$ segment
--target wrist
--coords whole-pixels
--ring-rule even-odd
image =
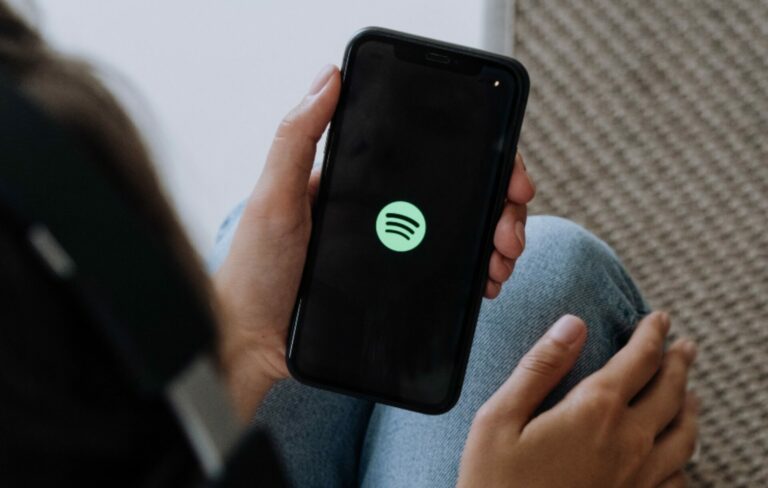
[[[218,331],[217,354],[222,375],[237,413],[242,420],[249,421],[270,388],[280,379],[278,375],[271,371],[265,358],[264,348],[259,346],[256,335],[247,328],[242,326],[241,321],[226,299],[226,294],[222,293],[220,284],[216,282],[217,300]]]
[[[243,359],[221,356],[221,362],[222,370],[226,385],[238,416],[245,422],[249,422],[268,392],[278,379],[261,370],[254,362]]]
[[[285,359],[286,339],[287,327],[275,324],[287,324],[288,319],[275,314],[272,303],[265,304],[258,300],[253,300],[251,294],[239,293],[244,289],[250,288],[232,277],[226,262],[213,279],[213,285],[215,291],[219,338],[217,349],[220,364],[233,400],[241,417],[249,419],[274,383],[289,376]]]

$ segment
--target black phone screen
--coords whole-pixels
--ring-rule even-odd
[[[453,53],[439,54],[393,40],[373,38],[352,47],[348,55],[341,101],[331,132],[312,241],[289,349],[289,360],[296,376],[343,391],[360,393],[418,409],[441,404],[463,377],[462,353],[474,329],[472,303],[479,303],[488,262],[481,262],[495,223],[494,206],[508,155],[517,101],[520,96],[517,78],[508,67]]]

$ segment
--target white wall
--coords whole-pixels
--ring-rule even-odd
[[[137,118],[153,148],[165,182],[200,252],[210,251],[217,225],[233,205],[246,196],[259,173],[275,129],[282,115],[303,96],[316,71],[329,61],[339,65],[347,39],[358,29],[372,24],[477,47],[481,41],[482,0],[293,1],[239,0],[37,0],[40,27],[63,50],[83,55],[128,80],[130,89],[116,85],[119,93]]]

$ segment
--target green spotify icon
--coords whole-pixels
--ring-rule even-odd
[[[376,231],[380,240],[385,247],[397,252],[405,252],[415,249],[422,241],[426,232],[426,221],[421,211],[414,205],[405,201],[394,201],[383,207],[376,218]]]

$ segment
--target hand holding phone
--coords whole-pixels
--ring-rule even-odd
[[[289,376],[285,360],[288,326],[303,268],[311,224],[307,216],[319,190],[320,170],[316,167],[307,178],[313,163],[316,144],[336,108],[341,85],[340,74],[336,66],[328,65],[317,75],[305,97],[284,119],[280,125],[260,179],[242,210],[235,211],[223,226],[213,263],[218,269],[214,275],[214,287],[221,306],[219,353],[236,404],[243,419],[250,419],[262,398],[274,382]],[[507,189],[507,201],[494,235],[494,250],[488,264],[489,276],[486,286],[486,296],[492,299],[509,276],[523,246],[514,229],[525,222],[526,205],[534,196],[535,188],[518,153]],[[297,249],[296,253],[287,253],[285,249]]]

